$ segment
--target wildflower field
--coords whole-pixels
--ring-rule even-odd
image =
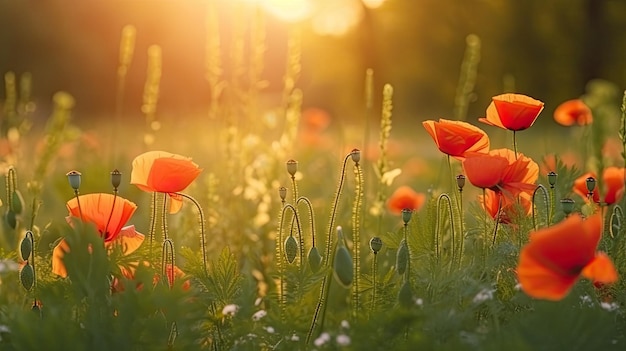
[[[625,204],[626,175],[626,94],[608,81],[590,80],[583,94],[557,102],[507,88],[492,96],[476,96],[475,87],[481,48],[480,36],[468,34],[463,57],[459,57],[459,81],[450,115],[410,121],[410,130],[395,130],[397,91],[392,84],[379,81],[375,69],[364,69],[355,121],[337,122],[325,108],[309,106],[298,82],[307,70],[302,57],[304,38],[295,18],[284,34],[284,62],[278,83],[265,80],[267,53],[274,48],[266,39],[264,17],[282,14],[262,12],[264,0],[237,3],[248,17],[226,49],[219,7],[212,0],[206,3],[205,72],[201,72],[209,93],[201,116],[160,117],[161,79],[170,73],[162,58],[168,54],[156,43],[140,54],[134,48],[140,32],[132,23],[120,28],[116,83],[108,92],[115,113],[82,124],[74,112],[79,101],[68,91],[57,91],[41,107],[36,101],[37,76],[27,72],[3,71],[4,94],[0,99],[0,168],[6,191],[0,193],[0,350],[609,350],[626,349],[626,229]],[[127,90],[135,69],[145,73],[140,107],[129,103]],[[293,1],[287,11],[296,17],[307,1]],[[372,9],[386,2],[362,1]],[[480,106],[480,114],[472,114],[469,106]]]

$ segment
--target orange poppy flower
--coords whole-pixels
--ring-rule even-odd
[[[467,178],[475,187],[490,189],[496,191],[503,191],[505,195],[512,197],[524,192],[533,191],[535,187],[534,183],[537,181],[539,168],[537,164],[531,159],[518,152],[517,160],[515,154],[512,150],[506,149],[491,150],[488,154],[468,154],[463,162],[463,167]]]
[[[514,131],[519,131],[524,130],[532,126],[540,113],[543,109],[544,103],[538,100],[532,98],[525,95],[508,93],[493,97],[491,103],[488,107],[486,113],[486,118],[479,118],[479,121],[490,125]]]
[[[518,197],[519,201],[513,199],[509,197],[501,196],[501,200],[498,192],[492,190],[486,189],[485,196],[479,194],[479,202],[485,211],[494,219],[495,219],[499,212],[500,215],[499,220],[500,223],[510,224],[520,217],[530,215],[532,211],[532,195],[525,192],[520,193]]]
[[[388,200],[387,205],[390,212],[394,214],[401,214],[403,209],[407,209],[415,211],[419,210],[425,202],[426,198],[425,194],[415,192],[411,187],[407,186],[401,186],[395,190]]]
[[[184,278],[187,275],[178,266],[174,265],[172,270],[172,264],[166,264],[166,274],[170,285],[173,285],[175,280]],[[130,280],[134,280],[136,271],[138,266],[136,264],[125,267],[120,267],[122,276],[126,279]],[[116,293],[123,292],[125,289],[124,282],[117,277],[114,277],[111,286],[111,292]],[[188,279],[183,282],[182,287],[183,291],[188,291],[191,287],[191,283]],[[160,280],[160,275],[155,273],[153,277],[153,285],[157,285]],[[136,286],[137,291],[143,289],[143,284],[139,283]],[[151,265],[147,262],[142,262],[146,267]]]
[[[202,170],[190,158],[179,155],[161,151],[152,151],[139,155],[132,161],[131,182],[142,190],[149,192],[156,192],[167,193],[171,198],[169,210],[171,214],[179,211],[182,206],[182,197],[176,193],[182,191],[195,180]]]
[[[592,123],[593,119],[592,113],[589,107],[580,99],[572,99],[562,103],[554,110],[554,120],[559,124],[565,126],[571,126],[575,124],[582,126]]]
[[[422,122],[423,126],[433,139],[438,149],[445,154],[452,156],[459,159],[463,159],[466,153],[471,152],[486,152],[489,150],[490,142],[486,133],[477,127],[465,122],[439,119],[439,122],[430,120]]]
[[[617,202],[622,198],[624,191],[624,187],[625,175],[624,168],[612,167],[606,167],[603,173],[602,182],[598,184],[598,180],[595,174],[591,172],[586,173],[578,178],[574,182],[573,191],[585,199],[587,199],[588,190],[586,184],[586,178],[593,177],[597,181],[596,185],[593,191],[593,201],[597,203],[601,202],[600,196],[603,195],[602,202],[603,204],[610,205]]]
[[[141,245],[144,239],[144,235],[136,231],[134,225],[124,226],[137,208],[135,204],[124,198],[110,194],[98,193],[79,196],[79,200],[73,198],[67,202],[66,206],[70,215],[66,218],[71,225],[74,217],[80,219],[85,223],[93,223],[103,239],[105,247],[111,248],[115,245],[119,245],[125,255],[132,253]],[[52,265],[52,272],[62,277],[67,277],[67,271],[62,259],[69,250],[69,246],[63,238],[53,250]],[[80,199],[80,210],[78,205]]]
[[[556,225],[531,233],[529,243],[521,250],[517,271],[518,279],[523,291],[531,297],[552,300],[559,300],[565,297],[581,275],[598,283],[607,284],[616,282],[618,278],[616,270],[611,260],[606,254],[596,251],[602,232],[602,220],[600,215],[596,214],[583,221],[579,215],[573,215]]]

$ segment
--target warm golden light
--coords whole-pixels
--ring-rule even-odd
[[[355,0],[337,0],[335,1],[325,1],[320,3],[319,8],[312,20],[313,31],[321,35],[330,35],[341,36],[360,22],[363,12],[362,6]]]
[[[314,9],[311,0],[259,0],[260,5],[267,11],[281,20],[288,22],[297,22],[305,19],[309,17]]]
[[[362,2],[367,8],[374,9],[378,8],[383,5],[386,1],[387,0],[362,0]]]

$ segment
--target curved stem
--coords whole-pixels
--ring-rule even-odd
[[[308,211],[309,217],[309,221],[311,232],[312,246],[315,247],[315,230],[314,217],[314,213],[311,201],[306,197],[303,197],[303,196],[298,198],[296,202],[296,206],[297,206],[301,203],[299,202],[303,202],[306,204]]]
[[[79,210],[79,215],[82,222],[83,219],[82,210],[79,197],[79,190],[77,189],[74,190],[75,197],[77,201],[77,205]]]
[[[459,198],[460,220],[460,225],[461,231],[459,237],[460,237],[459,248],[458,257],[459,255],[459,265],[463,264],[462,263],[464,246],[465,233],[464,232],[463,200],[463,192],[462,188],[459,188]]]
[[[300,264],[302,268],[304,265],[303,254],[302,241],[303,243],[302,236],[302,232],[298,213],[295,207],[291,204],[287,204],[282,208],[281,221],[279,230],[282,231],[285,214],[285,212],[288,208],[293,213],[292,224],[294,220],[296,223],[296,227],[300,244],[299,245],[299,254]],[[280,244],[282,245],[282,241]]]
[[[152,258],[153,247],[153,243],[155,234],[157,218],[157,206],[158,208],[157,199],[158,193],[154,192],[152,194],[151,213],[149,233],[148,232],[149,240],[149,247],[150,257]]]
[[[203,269],[206,276],[208,276],[207,266],[206,247],[205,219],[203,210],[199,203],[196,199],[189,195],[182,193],[177,193],[175,194],[185,198],[192,202],[195,206],[198,212],[199,217],[198,219],[200,226],[200,234],[201,246],[203,261]]]
[[[544,201],[546,205],[546,206],[549,210],[550,204],[548,198],[548,192],[545,187],[541,184],[539,184],[535,189],[533,192],[532,199],[532,218],[533,226],[534,230],[538,230],[537,229],[535,210],[535,197],[538,191],[541,190],[544,197]],[[549,217],[549,212],[548,214],[548,219]]]
[[[454,262],[455,254],[455,243],[454,245],[455,237],[454,218],[452,210],[452,203],[450,198],[447,194],[443,193],[438,197],[437,202],[437,215],[435,235],[435,249],[438,260],[441,256],[440,251],[439,241],[441,240],[443,245],[443,239],[440,238],[441,224],[440,222],[441,202],[444,198],[447,201],[448,207],[449,216],[451,232],[451,261]]]
[[[341,173],[337,190],[332,205],[331,210],[331,214],[327,230],[326,256],[327,258],[326,262],[329,262],[330,253],[331,249],[332,236],[332,232],[334,228],[334,224],[336,217],[337,210],[338,204],[341,194],[345,179],[345,175],[346,165],[349,158],[351,158],[352,152],[349,152],[345,157],[343,161]]]
[[[163,277],[167,280],[168,287],[171,289],[174,283],[174,276],[175,254],[174,245],[172,239],[165,239],[163,243],[162,250],[162,273]],[[168,258],[170,263],[168,264]]]

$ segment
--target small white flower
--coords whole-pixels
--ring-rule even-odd
[[[324,332],[316,339],[315,338],[314,345],[318,347],[319,347],[323,345],[327,342],[330,341],[330,336],[328,333]]]
[[[273,327],[269,326],[263,328],[269,333],[272,334],[276,331],[275,330]]]
[[[587,295],[583,295],[585,296],[580,296],[580,301],[581,305],[593,306],[593,302],[591,297]]]
[[[256,312],[252,315],[252,320],[256,322],[263,318],[267,315],[267,312],[264,310],[260,310]]]
[[[0,332],[5,333],[9,333],[10,331],[9,327],[6,325],[0,325]]]
[[[522,285],[519,283],[517,283],[514,287],[514,288],[516,291],[520,291],[522,289]]]
[[[422,298],[418,298],[415,300],[415,304],[420,307],[424,306],[423,305],[423,300]]]
[[[349,336],[344,334],[341,334],[336,337],[336,341],[339,346],[349,346],[351,342],[351,340]]]
[[[294,333],[291,337],[290,339],[291,341],[295,341],[296,342],[300,340],[299,336]]]
[[[261,297],[259,297],[255,300],[254,305],[255,306],[259,306],[263,300]]]
[[[348,321],[346,320],[342,320],[341,323],[341,328],[345,329],[349,329],[350,327],[350,325]]]
[[[619,305],[618,304],[614,302],[610,303],[605,302],[601,302],[600,305],[602,308],[610,312],[613,311],[617,310],[619,307]]]
[[[239,310],[239,306],[235,304],[230,304],[223,307],[222,314],[226,316],[234,316],[237,312]]]
[[[488,300],[492,300],[493,299],[493,295],[496,290],[494,289],[487,289],[483,288],[473,299],[473,303],[478,304],[479,304]]]

